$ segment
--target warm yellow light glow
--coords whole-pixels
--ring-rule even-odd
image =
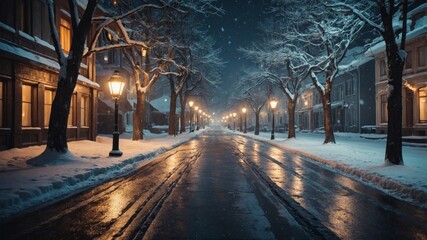
[[[190,108],[193,106],[194,102],[192,101],[190,101],[189,104]]]
[[[121,95],[124,88],[125,83],[123,79],[119,74],[119,71],[116,70],[109,80],[108,82],[110,90],[111,95],[113,98],[114,99],[118,99]]]
[[[242,108],[242,112],[245,113],[246,113],[247,109],[246,108]]]
[[[234,117],[236,117],[236,113],[234,111],[233,116]]]
[[[272,98],[270,101],[270,105],[273,110],[277,107],[278,102],[276,98]]]
[[[195,107],[196,112],[199,108],[198,106],[195,106]]]

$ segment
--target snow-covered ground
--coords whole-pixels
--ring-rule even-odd
[[[242,135],[246,135],[252,138],[267,141],[290,152],[298,153],[326,165],[332,169],[340,171],[353,178],[360,180],[403,200],[410,202],[424,208],[427,208],[427,144],[404,143],[403,150],[404,165],[389,165],[384,162],[386,139],[386,135],[369,134],[335,133],[336,144],[323,144],[324,134],[308,133],[297,133],[296,139],[287,139],[287,133],[275,133],[275,140],[270,140],[271,132],[261,132],[259,136],[255,136],[252,132],[246,134],[235,132]]]
[[[181,134],[175,137],[169,136],[165,133],[159,134],[153,134],[144,130],[144,140],[133,142],[131,133],[120,134],[119,148],[124,154],[120,157],[108,157],[112,147],[112,135],[98,136],[96,142],[89,140],[69,142],[68,146],[71,153],[68,158],[54,165],[42,167],[35,167],[28,165],[26,161],[41,154],[45,149],[45,145],[11,149],[0,152],[0,220],[31,207],[40,205],[51,200],[61,198],[116,177],[128,173],[155,156],[198,136],[204,130]]]
[[[61,164],[43,167],[34,167],[26,164],[26,161],[42,153],[46,146],[34,146],[25,148],[8,150],[0,152],[0,219],[5,218],[31,207],[40,205],[53,199],[59,199],[129,172],[144,164],[152,157],[185,142],[204,131],[200,130],[192,133],[184,133],[175,137],[164,134],[146,134],[144,141],[131,141],[131,134],[125,133],[120,136],[120,150],[124,151],[122,157],[107,157],[112,145],[111,136],[99,136],[96,142],[90,141],[78,141],[69,143],[69,150],[82,160],[73,160]],[[388,166],[384,164],[384,158],[385,140],[375,135],[368,135],[374,139],[361,138],[359,134],[336,133],[337,144],[323,145],[323,134],[298,133],[296,139],[286,140],[286,134],[277,133],[274,141],[270,141],[270,133],[262,133],[259,137],[249,133],[245,135],[272,143],[290,151],[300,153],[328,166],[369,182],[374,186],[383,189],[391,194],[427,208],[427,146],[422,147],[404,146],[404,166]]]

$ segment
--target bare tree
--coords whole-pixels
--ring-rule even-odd
[[[161,75],[166,75],[175,78],[182,76],[181,74],[187,71],[185,67],[174,60],[176,49],[184,47],[177,45],[174,28],[176,20],[191,13],[206,15],[209,14],[221,13],[223,9],[217,8],[214,4],[215,0],[189,1],[184,1],[171,0],[167,1],[159,1],[155,4],[151,3],[146,3],[136,7],[134,1],[122,2],[123,6],[117,9],[126,13],[112,16],[105,16],[96,19],[102,22],[98,28],[97,37],[101,34],[102,30],[106,31],[112,36],[110,45],[96,46],[98,38],[92,43],[91,48],[88,52],[97,52],[109,50],[113,48],[120,48],[124,54],[133,72],[137,97],[137,104],[134,116],[133,133],[133,140],[143,139],[143,134],[146,96]],[[185,78],[179,78],[184,82]],[[176,118],[170,118],[172,121]]]
[[[356,4],[345,3],[334,1],[324,4],[338,12],[351,13],[380,33],[385,43],[386,54],[387,58],[388,80],[389,90],[387,110],[388,114],[387,139],[385,157],[385,161],[390,163],[403,165],[402,148],[402,80],[405,59],[406,55],[405,51],[406,35],[408,0],[394,1],[396,0],[379,0],[375,1],[363,1]],[[395,25],[397,18],[401,18],[401,24]],[[376,17],[379,12],[380,18]],[[400,40],[400,46],[397,45]]]
[[[292,47],[286,44],[286,39],[282,37],[281,33],[272,34],[268,29],[268,26],[266,26],[261,28],[270,36],[262,41],[262,46],[257,47],[255,45],[248,49],[240,49],[247,57],[263,67],[264,71],[259,73],[260,77],[267,79],[280,89],[285,95],[287,99],[287,103],[289,120],[289,125],[288,138],[296,138],[295,127],[295,111],[296,105],[301,89],[302,83],[307,77],[309,73],[309,69],[304,58],[304,54],[300,52],[292,50]]]
[[[69,153],[67,142],[67,127],[68,117],[72,95],[77,82],[80,66],[82,61],[86,38],[91,27],[92,17],[97,5],[97,0],[88,0],[86,8],[81,16],[77,13],[79,12],[76,0],[68,0],[71,18],[71,26],[72,32],[71,47],[68,56],[65,55],[61,45],[55,19],[55,12],[53,0],[47,0],[51,33],[52,38],[60,68],[58,78],[57,91],[53,101],[49,124],[48,137],[46,149],[39,157],[29,160],[29,163],[35,165],[44,165],[49,164],[58,159],[45,157],[43,155],[49,155],[50,152],[55,152],[59,154],[65,154]]]
[[[309,75],[322,100],[324,122],[325,126],[325,136],[324,143],[334,143],[336,142],[333,130],[333,125],[331,119],[331,105],[330,101],[333,84],[339,69],[338,66],[345,56],[350,46],[363,26],[363,22],[351,15],[332,13],[316,1],[307,0],[302,3],[299,1],[290,8],[285,8],[284,13],[290,19],[294,22],[288,30],[291,30],[286,33],[287,44],[298,49],[301,54],[304,54],[304,59],[308,65]],[[305,11],[307,13],[303,19],[297,12]],[[299,42],[298,46],[293,42]]]
[[[252,70],[251,72],[247,72],[241,76],[237,85],[238,91],[234,93],[237,94],[233,97],[238,100],[243,100],[248,103],[248,104],[255,115],[255,130],[254,134],[259,136],[260,127],[260,123],[259,119],[261,111],[268,101],[271,95],[272,91],[272,86],[271,84],[261,70],[257,71]]]

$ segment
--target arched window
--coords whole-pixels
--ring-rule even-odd
[[[418,94],[419,110],[419,117],[420,123],[427,123],[427,86],[425,87],[423,87],[418,90]]]

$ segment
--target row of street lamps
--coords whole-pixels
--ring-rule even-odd
[[[203,111],[202,110],[202,109],[197,106],[195,106],[193,101],[189,101],[188,105],[189,105],[190,126],[190,133],[194,131],[193,129],[192,131],[192,111],[193,105],[196,115],[195,130],[199,130],[199,116],[201,116],[201,118],[203,129],[205,124],[203,121],[204,118],[208,118],[206,119],[209,120],[211,119],[211,115],[208,114]],[[197,129],[196,127],[197,125]]]
[[[116,70],[111,77],[108,82],[109,88],[111,95],[115,102],[115,110],[113,140],[113,144],[112,149],[108,155],[117,157],[122,156],[123,152],[119,150],[119,136],[120,134],[118,128],[118,101],[123,91],[125,83],[123,79],[119,74],[119,71]],[[192,111],[193,105],[197,115],[196,119],[197,129],[198,130],[198,123],[199,113],[211,120],[211,116],[202,111],[198,106],[194,106],[194,102],[189,100],[189,104],[190,124],[190,133],[195,130],[192,130]],[[275,121],[274,112],[276,108],[278,103],[277,99],[273,97],[270,101],[270,106],[272,110],[272,123],[271,140],[275,140],[275,130],[274,132],[275,125]],[[244,129],[243,133],[247,133],[247,125],[246,127],[247,119],[247,108],[242,108],[242,112],[244,116]],[[232,117],[234,118],[233,125],[233,130],[235,130],[235,119],[237,114],[235,112],[222,118],[223,121],[228,121],[228,119]]]
[[[275,109],[276,109],[278,104],[278,100],[277,99],[273,97],[270,101],[270,106],[272,110],[272,123],[271,140],[274,140],[275,138],[275,115]],[[235,131],[235,124],[236,112],[234,112],[229,114],[225,115],[227,116],[222,117],[222,122],[228,123],[228,120],[232,118],[233,116],[233,131]],[[247,120],[247,110],[244,106],[241,110],[244,116],[244,129],[243,133],[247,133],[247,124],[246,126]]]

